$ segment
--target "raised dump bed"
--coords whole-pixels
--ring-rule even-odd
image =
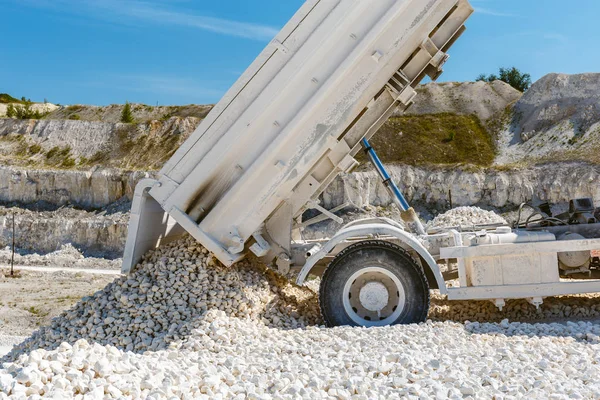
[[[302,267],[294,259],[291,243],[305,210],[315,208],[327,213],[317,203],[318,197],[340,172],[348,171],[357,165],[354,157],[361,148],[361,140],[370,138],[398,107],[405,109],[411,105],[416,94],[414,88],[426,75],[436,80],[448,58],[447,51],[464,30],[463,24],[473,11],[467,0],[309,0],[265,49],[160,172],[158,180],[142,181],[136,192],[122,271],[128,273],[145,252],[188,231],[227,266],[241,259],[249,249],[267,261],[276,260],[281,272],[289,271],[290,266]]]
[[[425,321],[432,289],[437,289],[451,300],[491,300],[502,309],[506,299],[525,298],[538,307],[547,296],[600,292],[600,210],[592,199],[573,199],[567,213],[553,216],[549,205],[532,208],[534,213],[512,226],[443,227],[426,233],[417,216],[390,178],[368,140],[399,106],[402,111],[411,105],[416,95],[414,88],[426,75],[436,80],[448,58],[447,51],[464,29],[463,24],[473,11],[467,0],[309,0],[263,52],[160,173],[158,179],[141,182],[136,189],[122,272],[128,273],[146,251],[188,232],[226,265],[231,265],[251,251],[282,274],[298,273],[296,282],[301,285],[310,274],[321,276],[319,299],[323,318],[329,326],[349,325],[374,326]],[[384,217],[359,220],[343,226],[330,238],[317,241],[302,240],[302,228],[324,218],[344,221],[318,204],[319,196],[337,175],[358,165],[354,157],[363,148],[393,196],[407,225]],[[302,216],[307,209],[318,209],[323,215],[304,222]],[[445,281],[457,278],[450,288]]]

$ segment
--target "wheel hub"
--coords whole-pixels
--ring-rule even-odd
[[[378,312],[382,311],[387,305],[389,300],[389,294],[387,289],[385,285],[380,282],[372,281],[365,284],[360,290],[359,300],[362,306],[369,311]]]
[[[357,324],[365,327],[384,326],[392,324],[403,312],[405,305],[405,291],[398,278],[389,270],[379,267],[365,267],[352,275],[347,281],[344,287],[343,298],[344,309],[348,316]]]

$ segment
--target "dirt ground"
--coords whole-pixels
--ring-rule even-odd
[[[28,336],[38,328],[49,324],[51,319],[78,302],[81,298],[92,294],[101,289],[114,280],[116,276],[93,274],[78,272],[55,272],[19,271],[19,277],[10,278],[7,270],[0,270],[0,335],[17,336]]]

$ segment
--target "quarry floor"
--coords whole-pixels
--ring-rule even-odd
[[[77,271],[69,272],[62,271],[50,272],[44,268],[24,270],[16,267],[17,277],[10,278],[8,269],[3,269],[0,281],[0,355],[7,352],[15,344],[22,340],[10,340],[6,338],[15,337],[19,339],[30,334],[38,328],[49,324],[51,319],[78,302],[82,297],[90,295],[103,288],[110,282],[114,280],[115,276],[101,273],[89,273]]]
[[[548,398],[551,393],[560,393],[559,398],[598,398],[597,361],[600,354],[598,313],[591,319],[577,313],[562,315],[568,305],[571,311],[578,306],[589,309],[595,308],[599,298],[582,299],[575,296],[547,300],[543,308],[546,314],[538,314],[524,301],[510,301],[503,313],[498,313],[490,302],[449,302],[434,293],[429,317],[436,322],[417,325],[369,330],[348,328],[324,329],[317,327],[290,330],[261,328],[249,320],[227,318],[224,313],[192,333],[183,347],[141,354],[121,353],[115,348],[106,351],[112,358],[92,365],[98,370],[103,364],[124,366],[131,360],[137,367],[121,375],[115,372],[108,379],[136,382],[144,377],[159,377],[139,385],[163,385],[163,395],[151,398],[183,398],[187,396],[168,396],[169,391],[184,386],[176,384],[177,376],[189,375],[190,386],[208,387],[204,380],[211,379],[225,391],[232,389],[221,382],[221,372],[214,370],[230,363],[248,363],[259,368],[269,368],[256,373],[257,390],[284,392],[289,395],[275,398],[350,398],[351,393],[367,393],[362,398],[400,398],[400,393],[409,398]],[[53,318],[85,297],[103,288],[116,277],[92,271],[84,272],[71,269],[49,272],[49,267],[28,267],[19,270],[18,277],[9,278],[5,269],[0,276],[0,359],[40,326],[49,326]],[[278,385],[288,367],[273,367],[278,361],[303,366],[299,371],[291,370],[293,376],[315,375],[305,388],[300,388],[301,396],[293,396]],[[95,360],[104,348],[100,344],[76,343],[75,348],[90,346],[85,359]],[[44,388],[46,396],[54,397],[63,381],[57,374]],[[24,382],[33,367],[18,364],[8,371]],[[95,398],[122,398],[122,393],[99,386],[101,393]],[[190,359],[207,366],[207,370],[189,374]],[[349,392],[342,387],[351,370],[356,376],[357,384],[351,383]],[[45,355],[44,362],[67,354],[32,352]],[[318,397],[304,391],[312,390],[310,385],[316,385],[322,396]],[[456,382],[441,379],[449,370]],[[173,374],[163,381],[164,367]],[[196,398],[216,398],[209,389],[205,396]],[[466,321],[501,321],[501,323],[466,322]],[[531,322],[510,324],[509,320]],[[16,383],[12,394],[17,398]],[[553,315],[559,318],[547,318],[543,315]],[[140,392],[139,399],[149,394]],[[59,353],[70,346],[58,348]],[[125,362],[114,358],[118,354]],[[165,287],[177,286],[166,282]],[[5,381],[12,376],[4,374]]]
[[[9,352],[12,346],[21,342],[42,326],[48,326],[53,318],[77,304],[84,297],[89,296],[104,288],[120,274],[120,270],[91,269],[87,270],[61,267],[35,266],[15,266],[15,277],[11,279],[8,267],[0,265],[0,357]],[[536,323],[566,323],[570,321],[585,321],[600,325],[600,319],[596,316],[576,316],[554,313],[547,317],[532,314],[533,310],[523,311],[528,307],[522,300],[510,302],[504,312],[498,312],[489,302],[451,302],[444,299],[435,291],[432,300],[432,307],[430,311],[430,318],[437,321],[449,320],[461,322],[467,320],[480,320],[474,317],[480,313],[486,317],[482,320],[499,321],[505,318],[525,321],[529,318]],[[564,297],[547,299],[545,307],[568,306],[575,308],[583,300],[577,296],[566,296]],[[590,303],[596,304],[599,297],[591,295]]]

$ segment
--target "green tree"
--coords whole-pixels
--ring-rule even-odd
[[[493,74],[488,75],[482,74],[475,79],[478,81],[494,82],[492,81],[498,80],[502,81],[510,85],[514,88],[522,92],[525,92],[531,86],[532,82],[530,74],[521,72],[518,68],[514,67],[509,68],[499,68],[499,75]]]
[[[132,111],[131,106],[129,102],[126,102],[121,114],[121,122],[126,123],[133,123],[134,120]]]

